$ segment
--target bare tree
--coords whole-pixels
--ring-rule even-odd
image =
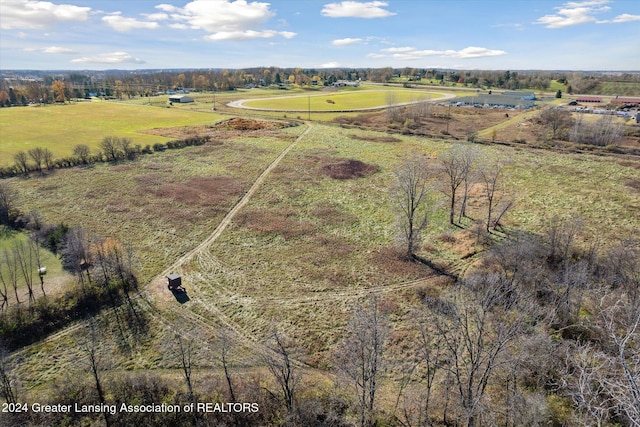
[[[414,348],[416,362],[406,373],[402,381],[397,401],[403,400],[402,424],[409,426],[413,425],[424,426],[431,426],[431,406],[433,394],[436,383],[436,375],[444,366],[444,352],[443,341],[434,326],[428,314],[423,310],[417,309],[411,316],[415,324],[416,334]],[[417,383],[417,387],[406,387],[411,383]],[[409,390],[405,395],[405,388]]]
[[[547,132],[551,131],[551,139],[555,139],[566,135],[566,131],[570,128],[573,123],[573,120],[570,112],[560,108],[552,107],[546,109],[541,112],[539,117],[542,124]]]
[[[491,228],[499,225],[498,221],[512,205],[512,201],[506,201],[503,205],[495,219],[493,216],[499,206],[501,189],[503,184],[504,172],[504,163],[498,160],[496,160],[491,163],[484,166],[479,173],[483,187],[483,192],[487,202],[487,210],[486,231],[490,232]]]
[[[4,347],[0,345],[0,395],[7,403],[12,404],[17,403],[18,396],[17,395],[17,381],[13,373],[13,365],[9,360],[9,352]]]
[[[610,114],[602,115],[596,121],[584,120],[584,115],[580,114],[575,122],[570,135],[570,140],[578,143],[602,146],[610,145],[618,143],[623,133],[623,129],[622,125],[615,116]]]
[[[16,166],[19,172],[21,172],[26,175],[29,171],[28,159],[27,154],[23,151],[18,151],[14,156],[14,160],[16,164]]]
[[[588,344],[582,345],[578,344],[570,351],[565,364],[565,368],[560,377],[561,381],[561,387],[569,396],[578,410],[587,414],[591,418],[585,425],[592,425],[594,421],[598,427],[602,427],[615,406],[610,396],[603,369],[607,367],[606,356]]]
[[[35,266],[35,258],[32,246],[27,243],[17,242],[12,250],[15,261],[16,261],[24,279],[28,291],[29,303],[35,302],[35,295],[33,289],[33,274]]]
[[[217,340],[216,345],[219,351],[221,364],[222,363],[229,392],[231,402],[236,402],[236,397],[230,371],[231,363],[231,355],[234,349],[235,344],[231,330],[224,329],[220,334]]]
[[[11,225],[12,219],[15,214],[17,199],[17,192],[6,182],[0,182],[0,225]]]
[[[267,343],[268,350],[264,355],[264,360],[269,370],[273,376],[280,390],[282,399],[286,407],[288,414],[292,415],[296,404],[296,393],[298,385],[301,379],[299,375],[293,359],[293,352],[295,347],[291,339],[287,337],[281,332],[274,330],[270,336]]]
[[[108,136],[101,141],[100,146],[101,149],[107,158],[113,161],[117,160],[120,157],[121,153],[120,149],[121,147],[120,139],[118,137]]]
[[[132,145],[132,142],[130,138],[125,138],[123,137],[118,139],[119,146],[123,154],[126,158],[131,159],[134,155],[135,151]]]
[[[507,310],[503,307],[510,297],[501,285],[487,280],[484,286],[478,287],[481,291],[476,296],[469,296],[460,290],[451,300],[433,299],[425,301],[434,314],[433,323],[444,347],[444,355],[448,362],[445,367],[449,373],[458,396],[460,405],[463,410],[464,423],[469,427],[478,426],[479,416],[483,410],[486,391],[509,346],[519,335],[526,314],[515,309]]]
[[[85,276],[89,284],[91,284],[90,266],[92,262],[91,253],[89,249],[89,240],[83,228],[79,227],[74,227],[67,232],[65,239],[64,245],[61,251],[61,256],[64,267],[74,272],[78,277],[81,284],[84,284]]]
[[[444,185],[443,192],[449,200],[449,221],[452,226],[454,221],[456,202],[456,197],[460,186],[466,182],[466,187],[465,196],[463,201],[466,208],[466,199],[468,192],[468,187],[471,171],[475,157],[474,150],[467,146],[457,146],[442,154],[439,158],[443,172],[446,178]]]
[[[425,154],[414,152],[407,156],[395,170],[396,182],[391,191],[391,197],[393,206],[398,213],[397,217],[398,225],[401,231],[400,238],[402,244],[406,249],[406,257],[412,258],[421,241],[421,233],[426,227],[428,223],[428,217],[426,207],[428,195],[430,172]]]
[[[14,256],[8,252],[10,251],[6,249],[4,251],[4,263],[7,267],[7,278],[6,278],[13,288],[17,304],[21,303],[20,302],[18,294],[18,265],[16,260]]]
[[[47,148],[44,148],[43,159],[44,165],[48,170],[52,168],[53,164],[53,155],[51,151]]]
[[[34,232],[30,236],[28,243],[31,251],[35,257],[36,266],[36,270],[40,279],[41,289],[44,296],[46,295],[44,288],[44,277],[46,270],[42,265],[41,252],[40,238],[38,234]]]
[[[378,379],[382,364],[382,356],[389,329],[387,321],[379,310],[376,297],[372,297],[366,306],[358,307],[347,327],[347,335],[336,352],[336,367],[347,379],[352,384],[358,398],[359,416],[359,422],[361,427],[374,425],[373,415],[375,407],[375,397],[379,387]]]
[[[78,346],[87,358],[88,367],[94,380],[96,390],[100,404],[105,404],[106,402],[101,373],[105,367],[105,361],[104,357],[105,353],[100,347],[100,329],[95,318],[91,318],[87,324],[84,333],[78,342]],[[103,412],[105,422],[108,427],[110,423],[107,410]]]
[[[73,155],[77,157],[83,164],[87,164],[90,156],[90,147],[84,144],[77,144],[73,149]]]
[[[2,286],[0,289],[0,297],[2,297],[2,303],[0,307],[0,311],[4,311],[5,307],[9,306],[8,296],[8,292],[7,279],[6,281],[2,272],[2,263],[0,263],[0,283]]]
[[[618,407],[627,417],[633,426],[640,427],[640,306],[633,304],[623,296],[612,303],[607,303],[604,297],[601,303],[601,313],[602,324],[610,343],[613,347],[614,354],[610,359],[608,369],[609,375],[606,381],[609,390]]]
[[[464,172],[463,177],[462,192],[462,198],[458,220],[460,222],[462,218],[467,216],[466,210],[470,189],[477,179],[478,172],[475,164],[480,156],[477,148],[470,145],[466,145],[463,150],[459,153],[462,157],[463,168]]]
[[[44,156],[45,158],[44,149],[40,147],[36,147],[27,151],[32,160],[34,161],[36,169],[39,173],[42,173],[42,166],[44,162]]]

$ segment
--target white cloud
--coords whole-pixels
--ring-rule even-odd
[[[539,24],[543,24],[548,28],[554,29],[577,25],[592,22],[598,22],[594,15],[609,11],[611,7],[605,6],[610,0],[589,0],[591,1],[573,2],[568,2],[559,7],[556,7],[557,13],[550,15],[546,15],[537,19],[534,23]]]
[[[320,68],[336,68],[340,67],[340,65],[339,63],[334,61],[335,62],[331,62],[323,64],[320,65]]]
[[[104,22],[115,30],[121,32],[128,32],[134,29],[155,29],[159,28],[159,24],[157,22],[145,21],[140,21],[134,18],[130,18],[121,16],[119,12],[103,17],[102,20]]]
[[[66,4],[56,4],[44,1],[26,0],[2,0],[0,3],[0,29],[39,29],[47,27],[59,22],[80,21],[78,22],[87,21],[91,7],[82,7]]]
[[[335,18],[349,17],[360,18],[382,18],[397,15],[383,8],[388,6],[388,2],[378,1],[367,2],[343,1],[343,2],[326,4],[323,8],[321,13],[324,16]]]
[[[379,58],[390,57],[396,60],[404,61],[415,60],[430,56],[448,57],[455,58],[466,59],[493,56],[500,56],[508,53],[504,51],[471,46],[460,50],[419,50],[410,47],[388,48],[381,50],[382,54],[372,53],[366,56],[370,58]]]
[[[622,23],[636,21],[640,20],[640,15],[636,15],[626,14],[627,13],[616,16],[613,20],[609,20],[599,21],[596,23]]]
[[[160,21],[167,20],[169,19],[169,15],[165,13],[154,13],[152,14],[142,14],[144,17],[151,21]]]
[[[228,40],[243,40],[272,38],[278,36],[278,35],[288,39],[295,37],[298,34],[290,32],[279,32],[272,30],[257,31],[251,30],[244,31],[222,31],[203,37],[207,40],[215,41]]]
[[[146,62],[129,54],[125,52],[114,52],[110,53],[99,54],[94,56],[77,58],[70,61],[73,63],[86,63],[107,64],[111,64],[134,63],[141,64]]]
[[[275,15],[269,8],[271,4],[257,1],[250,2],[243,0],[193,0],[181,8],[168,4],[160,4],[155,7],[166,13],[172,22],[169,26],[175,29],[196,29],[203,30],[209,33],[204,39],[210,41],[233,40],[245,40],[276,37],[293,38],[298,34],[287,31],[278,31],[262,28],[265,23]]]
[[[332,45],[337,46],[344,46],[348,45],[361,43],[363,40],[362,38],[346,38],[342,39],[337,39],[332,41]]]
[[[70,54],[74,53],[73,49],[55,46],[51,46],[42,49],[40,50],[44,53],[55,54]]]
[[[382,52],[391,53],[406,52],[415,51],[416,49],[412,47],[394,47],[392,48],[388,48],[382,49]]]

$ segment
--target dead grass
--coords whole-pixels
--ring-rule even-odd
[[[633,189],[638,192],[640,192],[640,179],[633,179],[628,181],[627,181],[625,185]]]
[[[379,171],[379,167],[374,165],[367,164],[358,160],[351,159],[347,160],[344,160],[325,165],[321,169],[322,173],[334,179],[343,180],[361,178],[369,176]]]
[[[241,194],[247,183],[238,178],[222,177],[202,177],[192,178],[183,183],[170,183],[162,185],[159,189],[152,191],[156,196],[164,198],[166,197],[170,198],[174,201],[186,205],[194,205],[206,207],[216,206],[228,203],[229,199],[238,198]]]

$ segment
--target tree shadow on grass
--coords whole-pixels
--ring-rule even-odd
[[[449,272],[430,261],[417,255],[413,254],[412,256],[413,260],[427,266],[433,270],[440,275],[446,276],[456,281],[460,278],[456,275]]]

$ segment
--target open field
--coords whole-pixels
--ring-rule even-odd
[[[434,99],[443,95],[439,94],[416,91],[386,91],[362,91],[347,93],[333,93],[329,92],[319,95],[307,96],[283,97],[245,102],[243,105],[249,108],[255,108],[302,112],[310,111],[354,110],[371,108],[379,108],[389,104],[394,104]]]
[[[65,113],[79,111],[126,111],[142,116],[130,116],[117,135],[161,141],[208,134],[212,139],[205,145],[143,155],[135,160],[58,170],[46,175],[6,179],[18,191],[20,210],[41,212],[46,222],[81,226],[94,236],[111,237],[134,247],[141,288],[129,306],[103,310],[97,317],[101,332],[100,351],[109,355],[105,378],[154,371],[181,385],[180,364],[167,353],[166,345],[178,335],[197,344],[195,377],[199,391],[207,388],[205,377],[221,372],[215,343],[223,331],[230,332],[238,346],[232,360],[238,376],[263,370],[266,336],[277,325],[297,344],[296,362],[317,382],[330,382],[333,351],[345,335],[345,327],[356,306],[374,293],[392,325],[388,352],[395,361],[411,361],[406,332],[415,321],[411,314],[424,294],[439,295],[452,286],[452,276],[463,276],[475,264],[485,247],[471,230],[472,219],[483,220],[487,209],[480,184],[471,188],[468,216],[459,226],[450,226],[444,207],[446,202],[434,178],[430,199],[430,222],[418,255],[436,267],[402,260],[396,246],[396,228],[389,198],[394,168],[413,149],[427,155],[434,171],[440,155],[459,145],[472,145],[486,164],[498,158],[507,165],[498,198],[515,200],[503,223],[505,230],[542,233],[553,217],[584,220],[577,240],[598,239],[603,248],[640,234],[640,161],[635,159],[549,151],[527,147],[466,143],[466,135],[479,128],[486,139],[493,125],[500,137],[529,118],[530,113],[492,111],[434,106],[424,125],[434,137],[410,134],[416,129],[389,129],[385,112],[346,116],[351,120],[330,124],[312,121],[291,127],[241,118],[221,122],[219,113],[198,113],[194,108],[210,109],[212,99],[203,93],[196,103],[167,108],[134,105],[138,100],[50,107],[66,119]],[[66,372],[75,372],[84,355],[78,345],[86,336],[85,322],[81,321],[15,353],[20,362],[16,370],[28,396],[55,393]],[[179,273],[188,292],[180,298],[167,290],[164,276],[168,270]],[[391,367],[381,380],[384,388],[393,383],[395,373]],[[342,92],[316,94],[318,99],[340,99]],[[112,128],[96,124],[96,141]],[[245,92],[223,96],[227,101],[249,98]],[[381,402],[391,398],[394,390],[392,385],[381,394]],[[509,236],[500,232],[489,237],[497,241]],[[438,138],[446,128],[451,135],[446,139]],[[13,109],[31,114],[31,109]]]
[[[221,327],[232,326],[249,350],[259,343],[275,318],[306,349],[302,359],[313,366],[324,367],[328,353],[339,339],[354,304],[373,290],[381,295],[392,316],[400,316],[415,303],[416,289],[444,287],[448,280],[427,267],[399,261],[394,253],[394,226],[387,196],[393,167],[408,150],[419,149],[434,158],[456,143],[406,136],[382,139],[385,134],[315,124],[265,181],[220,237],[179,269],[191,300],[181,306],[163,286],[146,287],[138,307],[149,315],[154,338],[137,344],[136,354],[125,352],[114,355],[114,369],[155,369],[163,366],[158,347],[176,323],[204,339]],[[239,133],[220,135],[225,144],[190,148],[146,156],[135,162],[60,171],[49,177],[27,180],[13,179],[25,209],[39,209],[50,222],[63,218],[70,224],[80,224],[99,235],[112,235],[135,243],[144,284],[182,254],[202,241],[267,163],[304,130],[302,126],[271,133]],[[639,164],[585,155],[566,155],[508,147],[478,146],[484,156],[510,158],[504,194],[515,199],[515,206],[504,225],[537,233],[552,216],[584,218],[586,234],[600,236],[604,242],[639,234],[640,218],[635,213],[640,205],[640,193],[629,184],[637,175]],[[434,211],[425,244],[419,254],[440,266],[460,273],[467,263],[460,260],[476,250],[474,241],[465,231],[448,225],[442,208]],[[49,343],[45,346],[52,356],[45,371],[32,368],[41,350],[35,347],[21,370],[28,384],[41,384],[73,357],[68,351]],[[481,219],[485,208],[477,192],[470,202],[470,216]],[[331,175],[353,159],[371,167],[345,170],[346,175]]]
[[[213,132],[215,140],[207,145],[146,155],[136,161],[119,164],[98,164],[92,167],[57,171],[50,176],[14,180],[22,193],[20,199],[25,211],[35,210],[44,213],[47,222],[81,225],[101,237],[111,236],[134,245],[139,256],[140,270],[143,280],[147,280],[161,268],[205,236],[207,232],[237,200],[263,167],[271,161],[301,129],[290,128],[277,132],[242,135],[229,131]]]
[[[95,101],[62,105],[0,109],[0,166],[13,165],[13,155],[19,151],[26,151],[36,147],[49,148],[55,158],[70,156],[75,145],[84,144],[97,152],[100,141],[106,136],[129,137],[134,144],[144,145],[166,142],[167,138],[141,133],[139,131],[153,128],[213,123],[221,118],[216,115],[182,111],[178,109],[166,109],[128,105],[121,103]]]
[[[623,82],[605,81],[600,84],[597,92],[603,95],[618,96],[633,96],[635,97],[640,96],[640,83],[627,82]]]

